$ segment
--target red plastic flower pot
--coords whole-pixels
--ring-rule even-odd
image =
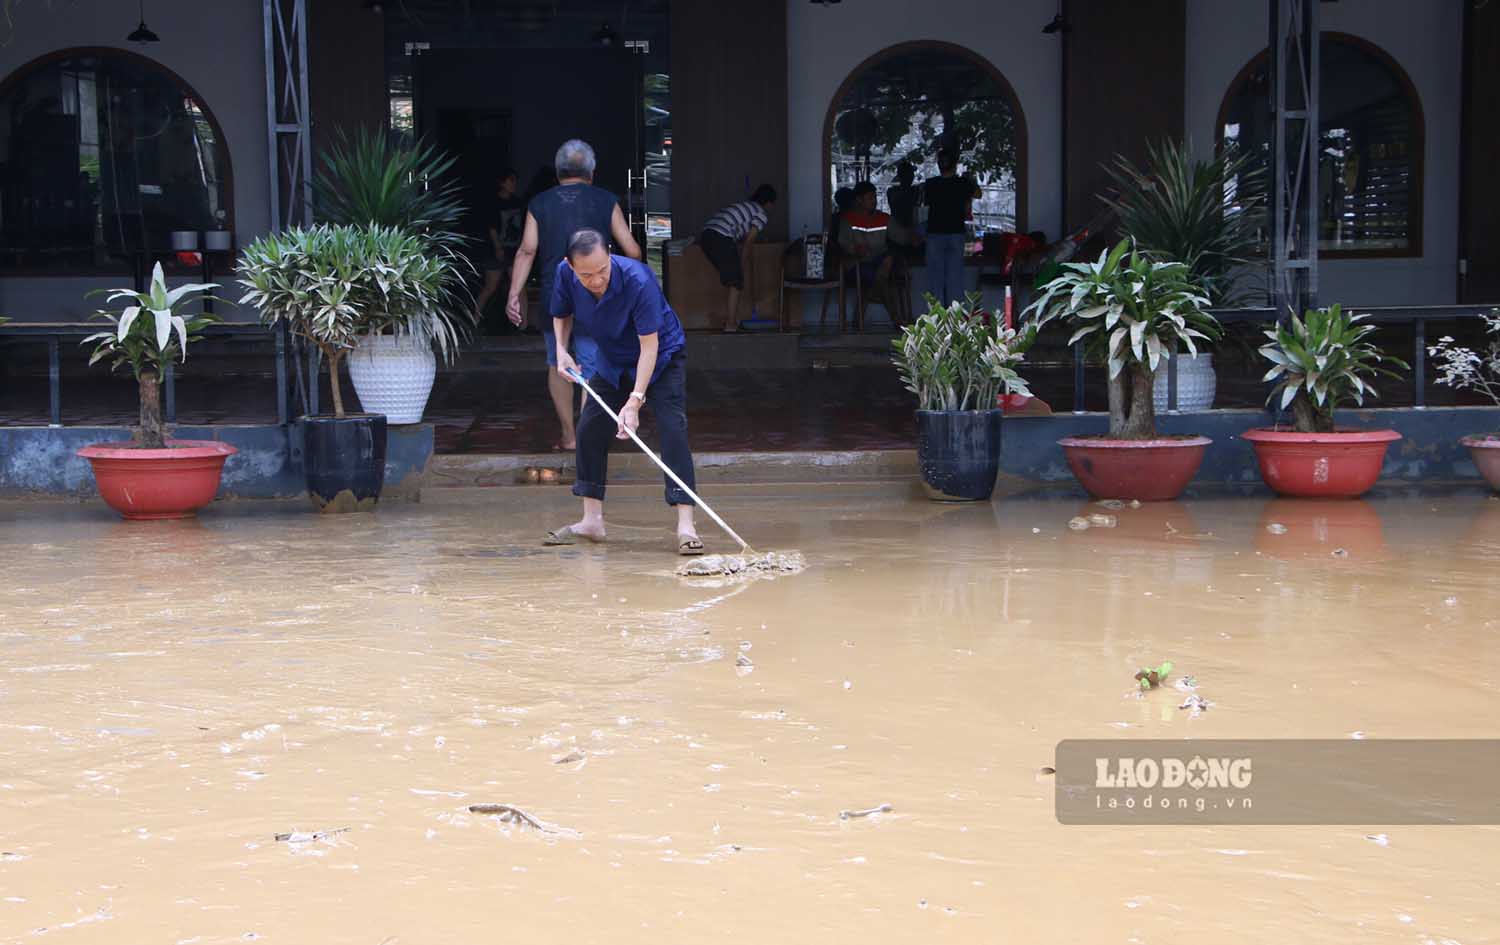
[[[1123,440],[1092,436],[1078,436],[1059,439],[1070,468],[1083,487],[1095,498],[1150,501],[1166,501],[1179,497],[1199,469],[1211,439],[1200,436],[1165,437],[1149,440]]]
[[[1480,434],[1463,437],[1459,442],[1467,448],[1477,469],[1492,489],[1500,490],[1500,434]]]
[[[1342,430],[1332,433],[1301,433],[1270,428],[1256,428],[1241,434],[1242,438],[1251,442],[1255,450],[1263,480],[1273,490],[1283,496],[1326,498],[1355,498],[1370,490],[1378,480],[1389,444],[1403,437],[1394,430]]]
[[[168,440],[166,449],[136,449],[128,443],[95,444],[79,449],[77,455],[90,461],[101,497],[125,518],[133,520],[174,519],[189,517],[212,501],[217,493],[225,459],[238,451],[235,447],[216,441]]]

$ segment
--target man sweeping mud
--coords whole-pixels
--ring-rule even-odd
[[[605,541],[606,531],[603,512],[610,434],[625,440],[639,427],[641,404],[650,405],[660,430],[662,459],[688,490],[696,489],[693,462],[687,436],[684,331],[649,268],[636,260],[608,253],[604,236],[598,230],[582,229],[570,239],[565,260],[558,265],[552,296],[546,303],[553,318],[558,371],[572,382],[580,374],[619,417],[618,424],[592,397],[585,400],[577,429],[575,494],[583,499],[582,520],[548,533],[544,543],[555,545]],[[677,511],[677,551],[683,555],[700,555],[705,550],[695,528],[693,498],[668,476],[664,500]],[[578,347],[581,365],[568,353],[568,343],[574,332],[594,343]]]

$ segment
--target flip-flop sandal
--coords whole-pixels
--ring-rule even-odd
[[[693,556],[705,554],[704,544],[698,538],[679,538],[678,554],[682,556]]]
[[[543,541],[543,545],[556,546],[573,545],[577,543],[577,539],[582,539],[590,543],[602,543],[604,539],[574,531],[569,525],[554,531],[548,531]]]

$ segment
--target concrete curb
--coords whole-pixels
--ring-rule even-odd
[[[871,482],[906,479],[917,476],[916,450],[879,450],[869,451],[718,452],[695,454],[694,461],[700,483]],[[556,470],[570,482],[575,470],[571,453],[535,453],[531,454],[489,454],[435,455],[428,461],[423,486],[429,488],[514,485],[521,481],[527,467]],[[609,479],[611,483],[659,482],[663,475],[648,457],[637,452],[610,453]]]

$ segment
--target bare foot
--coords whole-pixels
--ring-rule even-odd
[[[593,522],[582,520],[571,525],[569,529],[574,535],[597,541],[603,541],[606,537],[606,530],[603,522]]]

